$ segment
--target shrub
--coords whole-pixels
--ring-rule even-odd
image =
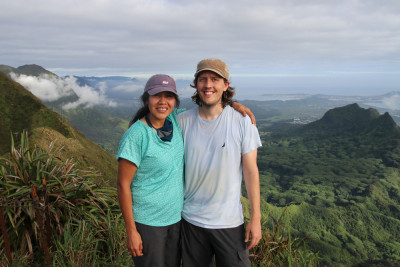
[[[285,208],[279,218],[274,220],[272,230],[267,229],[263,229],[263,235],[258,245],[250,251],[250,258],[253,265],[258,266],[318,266],[318,253],[311,252],[306,246],[306,238],[301,239],[297,238],[292,238],[290,232],[282,233],[281,231],[283,227],[282,220],[287,208]],[[263,225],[265,225],[267,219],[263,219]]]
[[[56,149],[52,143],[47,150],[36,147],[30,148],[28,141],[28,134],[24,131],[21,135],[20,146],[16,146],[12,137],[9,156],[0,158],[0,206],[4,210],[0,215],[3,220],[4,224],[1,228],[6,235],[0,244],[7,255],[7,261],[12,261],[11,254],[19,259],[27,256],[31,261],[40,262],[45,262],[50,266],[52,250],[62,250],[60,246],[71,233],[84,233],[86,240],[93,238],[96,242],[96,251],[88,250],[84,253],[94,253],[95,258],[102,253],[110,255],[109,242],[119,230],[113,228],[119,219],[119,208],[116,200],[117,196],[115,188],[103,188],[92,182],[97,172],[78,170],[73,159],[63,161],[57,156],[61,149]],[[5,262],[4,256],[0,258],[0,263]],[[116,245],[122,243],[117,241]],[[88,246],[88,244],[78,244]]]

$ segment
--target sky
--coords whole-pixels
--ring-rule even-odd
[[[229,66],[232,85],[237,88],[238,95],[283,94],[297,94],[377,95],[400,90],[400,0],[226,0],[214,1],[174,0],[170,1],[154,0],[29,0],[0,0],[0,64],[16,67],[27,64],[37,64],[61,76],[75,75],[80,76],[111,76],[146,77],[158,73],[168,74],[177,79],[192,79],[198,61],[205,58],[214,57],[224,60]]]

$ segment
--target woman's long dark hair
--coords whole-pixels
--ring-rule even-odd
[[[235,94],[235,88],[230,86],[229,86],[227,90],[223,93],[222,98],[222,104],[223,108],[227,105],[232,105],[232,99]],[[198,93],[197,88],[197,84],[198,78],[201,72],[195,77],[195,78],[193,82],[190,86],[196,90],[192,96],[191,98],[193,102],[197,104],[198,106],[202,106],[204,104],[203,103],[199,94]],[[219,75],[218,76],[223,79],[224,79],[224,82],[228,82],[228,80]]]
[[[150,95],[146,92],[144,92],[141,97],[142,106],[136,113],[131,120],[129,124],[129,126],[130,126],[140,119],[146,115],[150,112],[148,106],[148,100]],[[180,104],[180,100],[178,95],[174,94],[176,102],[175,104],[175,108],[178,108]]]

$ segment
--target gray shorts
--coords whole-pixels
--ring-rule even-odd
[[[234,228],[216,229],[207,229],[196,226],[182,219],[181,234],[182,232],[182,251],[183,267],[209,267],[214,266],[214,260],[217,267],[251,266],[249,258],[249,253],[246,246],[245,239],[245,230],[243,225]]]
[[[132,257],[136,267],[179,267],[181,262],[181,257],[180,230],[181,222],[166,226],[159,227],[146,225],[136,222],[136,226],[138,231],[141,236],[143,245],[143,256],[137,257]]]

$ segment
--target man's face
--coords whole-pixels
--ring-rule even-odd
[[[229,86],[229,82],[225,82],[225,80],[217,74],[211,71],[204,71],[199,74],[197,81],[197,91],[202,101],[204,106],[211,106],[215,105],[220,104],[222,100],[222,96],[223,92],[227,90]]]

